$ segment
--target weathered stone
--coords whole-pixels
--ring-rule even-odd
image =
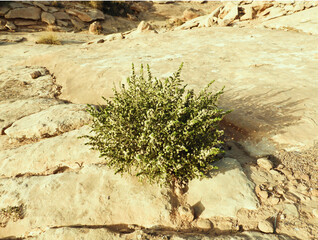
[[[194,214],[193,210],[190,205],[186,205],[184,206],[180,206],[178,209],[178,213],[180,218],[182,222],[188,222],[188,223],[192,222],[194,218]]]
[[[18,26],[27,26],[34,25],[38,24],[38,21],[32,20],[31,20],[18,19],[14,21],[14,24]]]
[[[34,79],[35,79],[43,75],[42,74],[40,71],[36,71],[34,72],[33,72],[30,74],[33,80]]]
[[[269,160],[266,158],[261,158],[257,159],[257,161],[258,166],[260,166],[262,168],[266,169],[268,171],[272,169],[273,167],[273,163]]]
[[[318,197],[318,189],[314,189],[310,191],[311,195],[315,197]]]
[[[203,211],[199,217],[208,218],[215,216],[235,217],[238,210],[242,208],[252,209],[256,209],[258,205],[258,200],[253,191],[254,187],[252,182],[248,180],[237,160],[230,158],[226,158],[216,164],[220,169],[212,172],[212,178],[199,180],[193,180],[189,183],[188,202],[191,206],[194,206],[195,213]],[[201,206],[205,207],[196,207],[196,204]],[[227,185],[223,185],[226,181]]]
[[[66,27],[69,26],[69,23],[65,21],[60,20],[56,20],[57,25],[62,27]]]
[[[266,20],[270,20],[278,17],[284,16],[286,13],[287,12],[283,9],[281,8],[277,8],[273,7],[269,9],[271,10],[270,11],[266,18]]]
[[[271,204],[274,205],[278,204],[280,200],[278,197],[273,197],[269,199]]]
[[[205,230],[208,230],[213,228],[213,226],[212,222],[208,219],[198,218],[200,219],[197,219],[195,223],[195,227]]]
[[[45,68],[37,67],[12,66],[4,71],[0,72],[0,79],[2,82],[3,86],[0,90],[0,101],[5,100],[11,100],[24,99],[30,97],[53,97],[59,95],[59,87],[55,84],[52,76],[48,72]],[[35,80],[31,78],[30,74],[35,71],[41,71],[42,75],[39,79]]]
[[[50,14],[52,13],[42,12],[41,17],[42,22],[46,22],[47,24],[52,25],[55,23],[55,19],[54,15]]]
[[[34,1],[33,4],[38,7],[42,9],[43,11],[47,12],[48,11],[48,7],[43,4],[42,2]]]
[[[74,9],[67,9],[66,12],[77,17],[81,20],[85,22],[91,22],[97,20],[103,20],[105,18],[103,12],[97,9],[90,9],[89,11],[85,12]]]
[[[296,12],[304,10],[305,6],[305,2],[303,1],[296,1],[294,5],[294,11]]]
[[[260,191],[259,194],[260,197],[265,200],[268,198],[268,192],[266,191]]]
[[[318,218],[318,209],[314,209],[313,208],[312,213],[314,216],[314,217]]]
[[[238,8],[237,6],[233,6],[229,13],[225,15],[221,21],[218,21],[219,25],[223,26],[227,26],[231,24],[238,16]]]
[[[0,132],[3,132],[6,127],[10,126],[14,122],[21,118],[32,114],[48,108],[51,106],[61,103],[62,102],[55,99],[39,98],[31,98],[29,99],[20,100],[14,101],[9,101],[1,102],[0,105]]]
[[[189,8],[190,9],[186,9],[183,13],[183,17],[184,21],[187,21],[200,16],[201,14],[202,13],[198,10],[197,9]]]
[[[220,11],[223,7],[224,6],[220,6],[218,7],[210,14],[204,17],[204,19],[200,22],[199,27],[210,27],[216,24],[217,24],[217,16],[219,15]]]
[[[251,6],[252,6],[255,11],[258,12],[264,11],[266,9],[272,6],[273,6],[273,2],[271,1],[253,1]]]
[[[171,206],[165,193],[167,191],[157,186],[141,183],[134,177],[127,175],[122,176],[116,175],[107,166],[96,166],[92,165],[82,167],[80,171],[59,173],[53,175],[22,178],[1,179],[0,191],[7,193],[0,196],[0,208],[4,208],[10,206],[22,203],[26,206],[24,218],[14,222],[10,222],[7,228],[0,228],[0,235],[4,237],[15,235],[24,235],[28,232],[38,229],[44,229],[48,226],[59,226],[76,225],[80,223],[82,225],[100,225],[133,224],[149,227],[157,225],[172,226],[170,219],[170,212]],[[61,202],[61,195],[63,199]]]
[[[35,20],[39,20],[41,16],[41,11],[39,8],[35,7],[28,7],[24,8],[18,8],[10,10],[5,16],[5,18],[9,19],[16,18],[30,19]]]
[[[53,16],[58,20],[69,20],[71,19],[69,15],[67,13],[63,12],[56,12],[52,14],[54,15]]]
[[[53,13],[57,12],[60,10],[58,8],[52,7],[48,7],[48,12]]]
[[[234,9],[236,8],[237,10],[237,5],[233,2],[227,2],[223,8],[222,10],[221,8],[220,14],[219,12],[218,18],[222,19],[231,12],[234,7]]]
[[[240,16],[240,20],[244,21],[245,20],[250,20],[254,18],[254,12],[255,14],[253,7],[250,5],[245,6],[241,7],[244,9],[244,14],[241,18]]]
[[[4,5],[3,5],[1,6],[0,7],[0,17],[4,16],[10,9],[8,6]]]
[[[198,27],[202,21],[204,21],[206,18],[206,16],[202,16],[195,18],[186,22],[180,26],[176,27],[175,30],[184,30],[191,29],[195,27]]]
[[[108,35],[105,37],[105,41],[110,41],[123,39],[124,37],[122,33],[116,33]]]
[[[77,129],[90,122],[90,115],[85,111],[86,107],[85,105],[69,104],[62,104],[54,106],[47,109],[20,119],[13,123],[13,125],[5,130],[5,134],[12,138],[21,139],[29,139],[40,138],[58,135],[59,134],[76,129]]]
[[[258,224],[258,228],[261,232],[266,233],[272,233],[274,232],[274,228],[272,223],[271,222],[267,220],[262,220],[264,221],[260,221]]]
[[[81,20],[77,19],[71,19],[71,21],[76,30],[81,30],[86,27],[85,26],[85,25]]]
[[[137,28],[137,32],[142,32],[146,31],[153,30],[152,26],[148,23],[144,21],[141,21],[138,26]]]
[[[58,166],[62,166],[75,169],[90,164],[103,162],[103,159],[99,158],[98,152],[91,150],[89,146],[85,145],[86,139],[80,139],[77,137],[89,134],[90,128],[86,126],[78,130],[74,130],[52,138],[45,139],[39,142],[22,146],[18,148],[10,149],[0,152],[1,166],[0,175],[6,177],[13,177],[19,175],[23,176],[25,174],[51,174]]]
[[[92,34],[100,34],[102,30],[102,25],[100,24],[101,23],[96,21],[94,22],[91,24],[90,23],[89,29],[89,33]]]
[[[5,27],[9,29],[10,30],[16,30],[17,27],[12,23],[13,22],[8,21],[7,22],[5,25]]]

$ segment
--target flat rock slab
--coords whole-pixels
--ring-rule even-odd
[[[34,97],[38,97],[53,98],[59,94],[59,89],[55,82],[53,78],[45,68],[40,67],[11,66],[13,67],[5,68],[0,70],[0,101],[9,100],[16,100],[29,98]],[[35,72],[39,72],[40,76],[34,80],[30,75]]]
[[[258,208],[258,201],[256,196],[254,193],[254,184],[247,178],[242,169],[240,164],[237,160],[230,158],[225,158],[216,164],[219,169],[214,171],[211,178],[208,178],[200,180],[192,180],[189,184],[189,189],[187,195],[187,200],[190,205],[194,207],[195,215],[199,216],[202,218],[210,218],[215,216],[236,217],[236,214],[239,209],[244,208],[254,210]]]
[[[295,13],[291,15],[282,17],[264,22],[263,26],[270,28],[279,29],[285,30],[298,31],[306,33],[318,35],[318,7],[314,7],[309,9]]]
[[[14,100],[9,100],[0,102],[0,132],[3,132],[5,128],[9,126],[19,119],[23,118],[24,117],[48,108],[51,106],[56,105],[62,103],[62,101],[56,99],[40,98],[28,98],[30,99]]]
[[[171,206],[168,201],[169,197],[166,194],[166,190],[155,186],[141,183],[134,177],[116,175],[106,167],[90,165],[92,166],[83,167],[79,172],[66,172],[59,174],[44,176],[38,176],[26,178],[22,178],[0,179],[0,209],[19,205],[24,203],[24,218],[16,221],[8,221],[6,228],[0,228],[0,236],[4,237],[13,236],[21,236],[40,229],[44,229],[56,226],[90,225],[135,224],[147,227],[158,225],[171,226],[170,219],[170,212]]]
[[[57,51],[39,56],[35,54],[21,64],[34,65],[44,64],[48,69],[56,74],[57,82],[63,86],[61,97],[75,103],[103,103],[101,96],[109,97],[113,95],[112,87],[125,81],[130,74],[132,61],[138,67],[141,63],[150,64],[153,76],[168,76],[177,70],[183,61],[184,67],[181,75],[189,87],[199,90],[212,80],[217,80],[212,89],[216,90],[225,85],[225,94],[220,100],[220,105],[228,109],[233,109],[232,113],[228,115],[227,119],[258,139],[267,138],[287,149],[311,146],[318,140],[318,109],[317,83],[318,69],[318,51],[316,47],[318,36],[294,32],[276,31],[268,29],[228,28],[216,27],[214,28],[198,28],[190,30],[171,31],[159,34],[147,34],[142,33],[130,39],[125,39],[79,47],[65,46],[55,47]],[[41,49],[37,46],[33,51]]]
[[[85,111],[86,107],[85,105],[75,104],[60,104],[49,108],[40,112],[30,115],[20,119],[13,123],[11,127],[8,128],[4,131],[6,135],[12,138],[21,139],[27,139],[29,138],[34,139],[48,137],[58,135],[62,133],[77,129],[90,122],[91,118],[89,114]]]
[[[76,168],[83,163],[84,166],[88,164],[102,162],[104,161],[97,156],[99,156],[97,152],[92,150],[85,144],[86,140],[82,138],[80,139],[77,137],[89,134],[89,127],[86,126],[80,129],[72,131],[59,136],[43,140],[34,144],[30,144],[13,149],[2,151],[0,153],[0,176],[7,177],[12,177],[17,175],[30,174],[44,174],[51,169],[61,166],[73,168]]]

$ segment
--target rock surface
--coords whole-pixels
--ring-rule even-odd
[[[189,184],[189,190],[187,194],[187,200],[190,205],[194,207],[195,215],[205,218],[210,218],[214,216],[235,217],[238,210],[244,208],[253,210],[257,208],[258,204],[258,201],[254,193],[254,184],[250,181],[248,179],[244,173],[238,161],[230,158],[225,158],[216,165],[220,168],[212,173],[212,179],[192,180]]]
[[[47,109],[20,119],[16,121],[8,128],[4,131],[6,135],[12,138],[21,139],[29,138],[34,139],[48,137],[57,135],[72,130],[77,129],[90,122],[90,115],[85,111],[86,107],[85,105],[71,104],[63,104],[59,105],[53,106]]]
[[[31,19],[34,20],[39,20],[41,16],[41,12],[40,8],[34,7],[28,7],[24,8],[18,8],[10,10],[5,16],[5,18],[11,19],[14,18]]]

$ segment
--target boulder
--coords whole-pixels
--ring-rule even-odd
[[[52,25],[55,23],[55,18],[53,14],[46,12],[42,12],[41,17],[42,22],[46,22],[47,24]]]
[[[244,14],[241,18],[240,16],[240,20],[244,21],[245,20],[250,20],[254,18],[254,12],[255,14],[253,7],[250,5],[245,5],[247,6],[242,6],[242,7],[244,11]]]
[[[42,111],[22,118],[14,122],[11,127],[8,128],[3,132],[11,138],[20,139],[35,139],[58,135],[59,134],[76,129],[77,129],[90,122],[90,115],[85,111],[86,107],[85,105],[73,104],[59,104]]]
[[[5,101],[0,103],[0,132],[4,132],[4,128],[5,129],[19,119],[23,118],[24,117],[48,108],[54,105],[59,104],[62,102],[55,99],[39,98],[31,98],[27,99],[12,101]]]
[[[138,26],[137,28],[137,32],[142,32],[146,31],[153,30],[152,26],[148,23],[144,21],[141,21]]]
[[[34,5],[40,8],[44,11],[47,12],[48,11],[48,7],[44,5],[44,4],[40,2],[34,1],[33,4]]]
[[[69,26],[69,23],[65,21],[60,20],[56,20],[57,25],[62,27],[66,27]]]
[[[183,12],[183,17],[182,17],[184,21],[187,21],[200,16],[201,15],[202,15],[200,10],[195,9],[191,8],[187,9]]]
[[[39,20],[41,16],[41,9],[36,7],[26,7],[24,8],[16,8],[9,11],[5,16],[5,18],[10,19],[15,18],[30,19],[35,20]]]
[[[273,168],[273,163],[269,160],[266,158],[261,158],[257,159],[257,161],[258,166],[260,166],[260,167],[265,169],[269,171]]]
[[[272,223],[271,222],[267,220],[262,220],[264,221],[260,221],[258,224],[258,228],[261,232],[266,233],[272,233],[274,232],[274,228]]]
[[[71,21],[76,30],[81,30],[85,28],[85,25],[80,19],[76,18],[75,19],[71,19]]]
[[[257,12],[259,12],[263,11],[268,8],[272,6],[273,6],[273,2],[271,1],[253,1],[251,5],[253,9]]]
[[[100,34],[102,30],[102,25],[100,24],[101,23],[96,21],[94,22],[91,24],[90,23],[89,29],[89,33],[92,34]]]
[[[224,16],[222,20],[218,21],[219,25],[223,26],[227,26],[231,24],[238,16],[238,8],[235,4],[235,6],[233,6],[229,12]]]
[[[64,172],[46,176],[39,176],[23,178],[0,179],[0,192],[3,193],[0,197],[0,209],[5,207],[19,205],[23,203],[25,207],[24,212],[24,218],[9,222],[6,228],[0,228],[0,236],[4,237],[25,235],[38,229],[46,229],[46,227],[74,226],[79,224],[88,226],[130,224],[134,224],[146,227],[152,227],[158,225],[163,225],[167,227],[171,227],[170,214],[171,205],[169,202],[169,198],[166,194],[167,190],[160,187],[139,182],[136,178],[128,175],[115,175],[114,172],[105,166],[85,166],[75,172]],[[70,151],[73,152],[72,147]]]
[[[54,12],[53,15],[57,20],[69,20],[71,19],[69,15],[67,13],[63,12]]]
[[[86,12],[74,9],[67,9],[66,12],[77,17],[81,20],[85,22],[91,22],[97,20],[102,20],[105,18],[103,12],[97,9],[90,9],[90,10]]]
[[[237,4],[236,4],[233,2],[227,2],[223,8],[220,12],[218,16],[218,18],[222,19],[231,12],[232,9],[235,8],[237,9],[238,8]]]
[[[212,177],[200,180],[196,179],[191,181],[189,184],[189,189],[187,195],[187,200],[190,205],[193,206],[196,216],[198,215],[203,218],[210,218],[215,216],[234,217],[239,209],[244,208],[253,210],[257,208],[258,204],[258,200],[254,193],[254,185],[246,176],[237,160],[230,158],[226,158],[215,164],[219,169],[214,171],[211,173]]]
[[[104,40],[107,41],[119,40],[124,38],[123,34],[121,33],[116,33],[108,35],[107,35]]]
[[[205,17],[199,24],[199,27],[210,27],[217,24],[217,18],[220,12],[220,11],[223,7],[224,6],[220,6],[218,7],[213,11],[212,12],[212,13],[206,16]]]

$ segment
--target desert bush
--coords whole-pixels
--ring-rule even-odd
[[[93,122],[91,130],[92,135],[85,136],[88,140],[87,144],[100,152],[100,157],[105,158],[106,164],[118,173],[126,172],[159,184],[184,186],[194,178],[203,177],[214,168],[212,164],[223,152],[220,148],[222,142],[220,138],[224,132],[218,129],[219,123],[227,112],[217,107],[217,101],[223,90],[213,93],[209,89],[213,81],[196,96],[194,90],[186,90],[187,86],[180,77],[182,64],[178,71],[166,79],[153,78],[148,65],[147,70],[148,76],[144,78],[143,66],[141,66],[140,74],[137,76],[133,65],[131,76],[127,80],[127,84],[122,85],[118,91],[115,87],[113,100],[103,98],[106,102],[105,106],[94,107],[88,104],[88,112],[93,116]]]
[[[46,44],[57,45],[61,45],[61,44],[60,40],[55,36],[57,35],[51,34],[46,34],[48,35],[44,35],[39,38],[36,42],[38,44]]]

